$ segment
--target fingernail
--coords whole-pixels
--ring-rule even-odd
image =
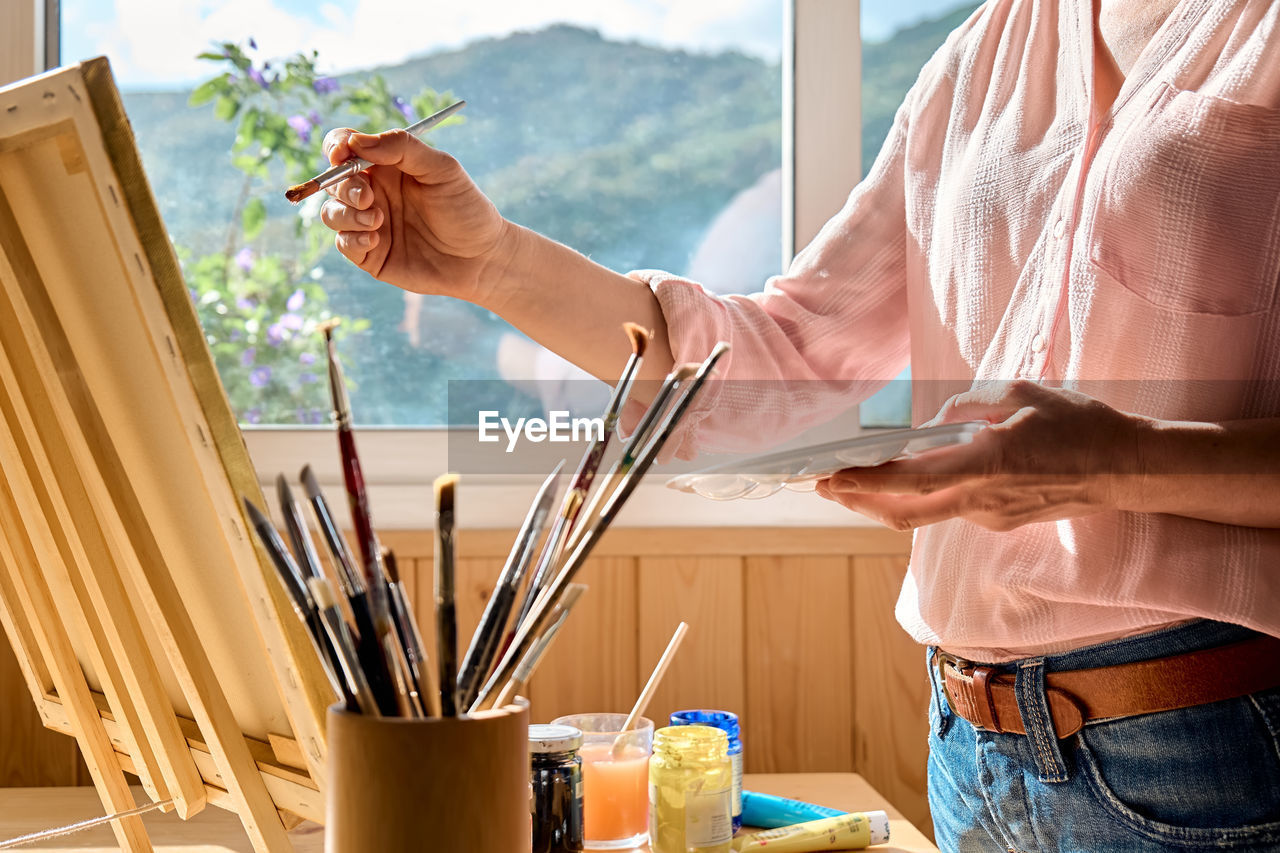
[[[366,149],[372,148],[377,146],[381,140],[379,136],[368,134],[353,134],[350,140],[360,147]]]
[[[377,216],[377,212],[374,208],[357,212],[356,217],[357,223],[367,226],[371,226],[375,223]]]
[[[363,192],[363,188],[357,187],[349,192],[352,205],[353,204],[358,204]]]
[[[368,247],[372,241],[371,235],[365,233],[357,236],[356,239],[357,244],[362,247]]]

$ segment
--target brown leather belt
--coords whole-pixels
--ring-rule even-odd
[[[1243,696],[1280,686],[1280,637],[1262,636],[1245,641],[1195,652],[1113,666],[1045,673],[1045,690],[1057,737],[1066,738],[1080,730],[1086,722],[1185,708]],[[978,728],[994,732],[1026,734],[1014,689],[1014,675],[994,667],[973,664],[937,649],[933,663],[939,668],[948,703],[953,711]]]

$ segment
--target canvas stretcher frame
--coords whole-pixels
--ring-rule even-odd
[[[301,819],[324,820],[325,709],[335,698],[308,638],[249,530],[239,496],[263,502],[251,462],[217,374],[106,60],[97,58],[0,89],[0,619],[45,726],[75,736],[108,814],[135,807],[125,773],[137,774],[148,796],[188,818],[209,804],[237,812],[256,851],[290,851],[287,828]],[[152,849],[139,817],[113,824],[120,847],[132,853]]]

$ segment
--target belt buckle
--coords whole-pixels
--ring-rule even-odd
[[[963,659],[937,648],[935,652],[934,661],[938,674],[939,682],[943,695],[947,702],[948,706],[953,713],[959,714],[955,702],[947,689],[945,675],[945,668],[949,663],[959,674],[964,675],[966,668],[972,669],[976,666],[973,662]]]

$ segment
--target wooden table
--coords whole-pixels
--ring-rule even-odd
[[[891,822],[891,843],[874,850],[913,853],[938,850],[921,831],[905,820],[888,802],[856,773],[824,773],[820,774],[747,774],[744,785],[750,790],[787,796],[842,809],[867,811],[881,809],[888,812]],[[96,817],[102,814],[101,805],[93,788],[0,788],[0,842],[13,837]],[[157,851],[168,853],[253,853],[236,816],[211,806],[186,824],[175,816],[151,812],[143,819]],[[21,848],[25,850],[62,851],[69,853],[104,853],[117,850],[109,827],[103,827]],[[323,827],[305,823],[289,834],[298,853],[323,853]],[[139,787],[134,795],[139,803],[146,801]]]

